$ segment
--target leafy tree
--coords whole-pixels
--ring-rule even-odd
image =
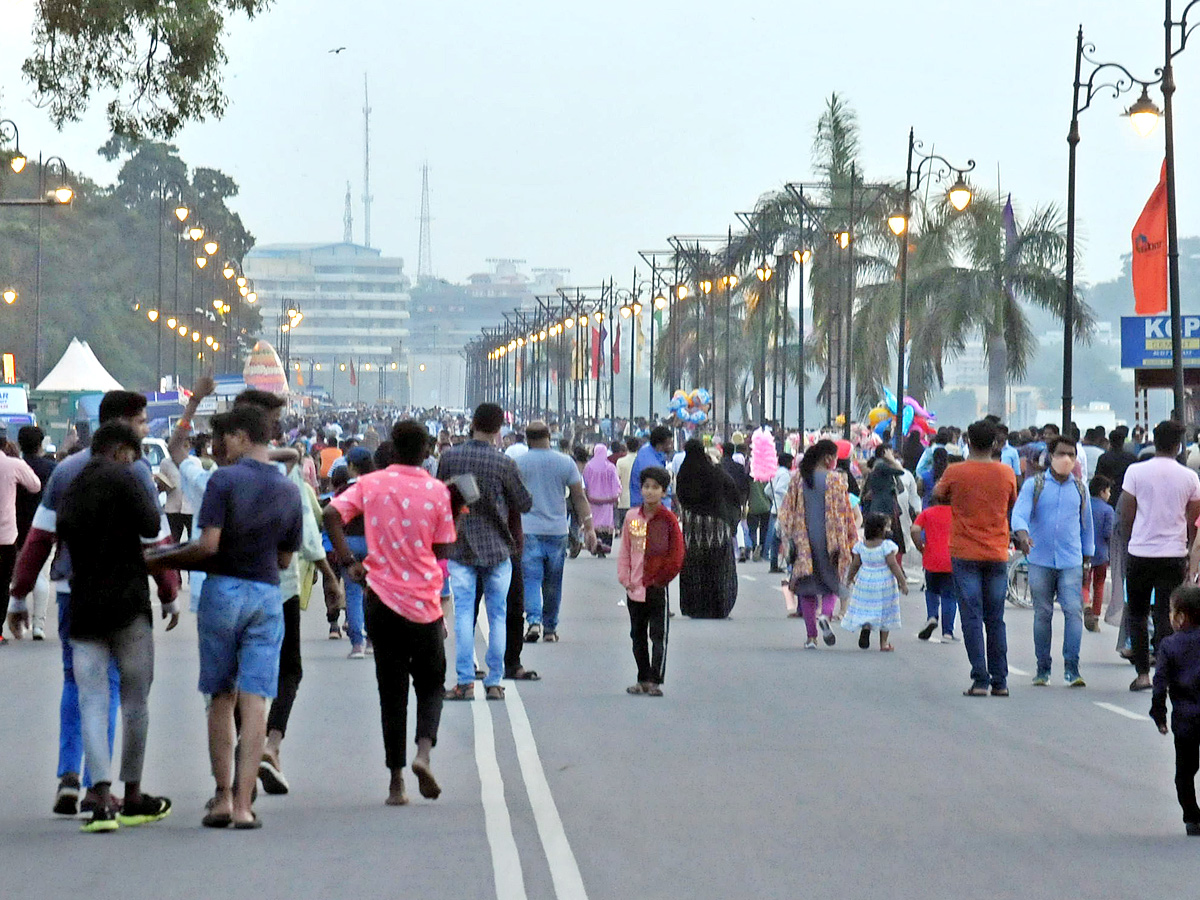
[[[47,108],[56,127],[79,120],[97,92],[112,95],[105,109],[112,133],[123,136],[171,138],[186,122],[222,116],[228,101],[221,87],[222,68],[227,59],[222,41],[227,15],[241,12],[250,18],[266,9],[271,0],[170,0],[161,3],[142,0],[38,0],[33,32],[34,50],[22,65],[23,72],[34,85],[36,102]]]

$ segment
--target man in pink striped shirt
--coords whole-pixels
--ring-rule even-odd
[[[410,676],[417,698],[416,721],[417,753],[411,765],[422,796],[434,800],[442,792],[430,768],[429,754],[436,741],[442,706],[446,664],[444,644],[446,633],[441,604],[442,573],[437,559],[447,557],[457,537],[449,489],[420,466],[427,454],[427,432],[421,424],[407,419],[394,424],[391,436],[396,462],[381,471],[364,475],[329,503],[323,518],[335,553],[351,579],[365,583],[366,625],[373,645],[387,767],[391,775],[387,805],[405,805],[408,801],[403,778],[406,756],[407,708]],[[359,516],[364,518],[367,555],[364,568],[348,547],[342,526]]]
[[[16,503],[17,487],[21,486],[31,493],[39,492],[42,486],[40,480],[29,465],[21,458],[0,453],[0,592],[0,646],[5,642],[2,632],[4,622],[7,617],[9,601],[9,586],[12,579],[17,552],[18,533]],[[14,637],[21,637],[21,633],[14,633]]]

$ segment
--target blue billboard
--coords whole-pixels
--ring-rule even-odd
[[[1171,321],[1169,316],[1130,316],[1121,318],[1121,368],[1143,369],[1148,368],[1168,369],[1172,366],[1171,349]],[[1182,318],[1182,332],[1183,362],[1185,367],[1200,367],[1200,316],[1185,314]]]

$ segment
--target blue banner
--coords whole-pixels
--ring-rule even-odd
[[[1130,316],[1121,318],[1121,367],[1138,369],[1151,368],[1170,368],[1172,364],[1171,351],[1171,317],[1165,316]],[[1186,368],[1200,367],[1200,316],[1186,314],[1181,318],[1183,330],[1183,361]]]

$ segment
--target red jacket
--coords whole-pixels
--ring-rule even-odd
[[[673,513],[662,505],[650,520],[645,517],[644,508],[639,506],[629,511],[625,520],[618,557],[618,578],[632,601],[644,601],[646,586],[665,587],[680,574],[684,559],[684,540],[678,521]]]

